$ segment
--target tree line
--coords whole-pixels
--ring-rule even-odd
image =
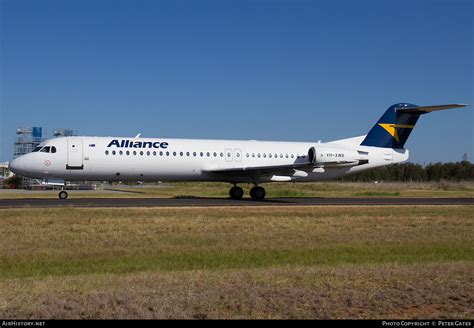
[[[449,163],[432,163],[425,166],[409,162],[407,163],[396,164],[382,167],[347,176],[342,178],[343,181],[357,181],[361,182],[374,181],[399,181],[408,182],[413,181],[417,182],[432,181],[439,181],[443,180],[452,181],[474,181],[474,164],[467,161],[461,161],[463,162]]]

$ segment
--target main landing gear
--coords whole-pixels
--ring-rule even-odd
[[[266,197],[265,196],[266,193],[264,188],[259,186],[254,186],[250,191],[250,195],[253,200],[262,200]],[[242,187],[234,186],[229,190],[229,194],[232,199],[241,199],[243,196],[243,191]]]
[[[253,200],[263,200],[265,197],[266,193],[264,188],[259,186],[253,186],[250,191],[250,195]]]
[[[237,186],[233,186],[229,191],[229,194],[232,199],[241,199],[243,196],[243,190],[242,188]]]
[[[63,190],[61,191],[60,191],[58,195],[59,197],[59,199],[67,199],[68,195],[69,194],[65,191]]]

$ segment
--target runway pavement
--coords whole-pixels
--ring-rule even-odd
[[[249,199],[235,200],[227,198],[196,198],[191,197],[187,198],[72,198],[65,200],[61,200],[56,198],[16,199],[0,199],[0,209],[11,208],[47,208],[78,207],[82,208],[89,207],[106,207],[110,208],[129,207],[204,207],[227,206],[315,206],[319,205],[332,206],[361,205],[474,205],[474,198],[326,198],[310,197],[288,198],[269,198],[263,201],[254,201]]]

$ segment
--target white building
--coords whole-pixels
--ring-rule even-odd
[[[12,171],[11,173],[8,167],[9,166],[9,162],[2,162],[4,163],[0,163],[0,179],[7,179],[13,176],[13,175]]]

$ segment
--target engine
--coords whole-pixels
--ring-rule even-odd
[[[354,165],[358,165],[362,164],[367,163],[367,153],[363,154],[357,150],[338,147],[322,146],[312,147],[308,150],[308,160],[316,166],[320,165],[325,166],[336,165],[334,166]]]

